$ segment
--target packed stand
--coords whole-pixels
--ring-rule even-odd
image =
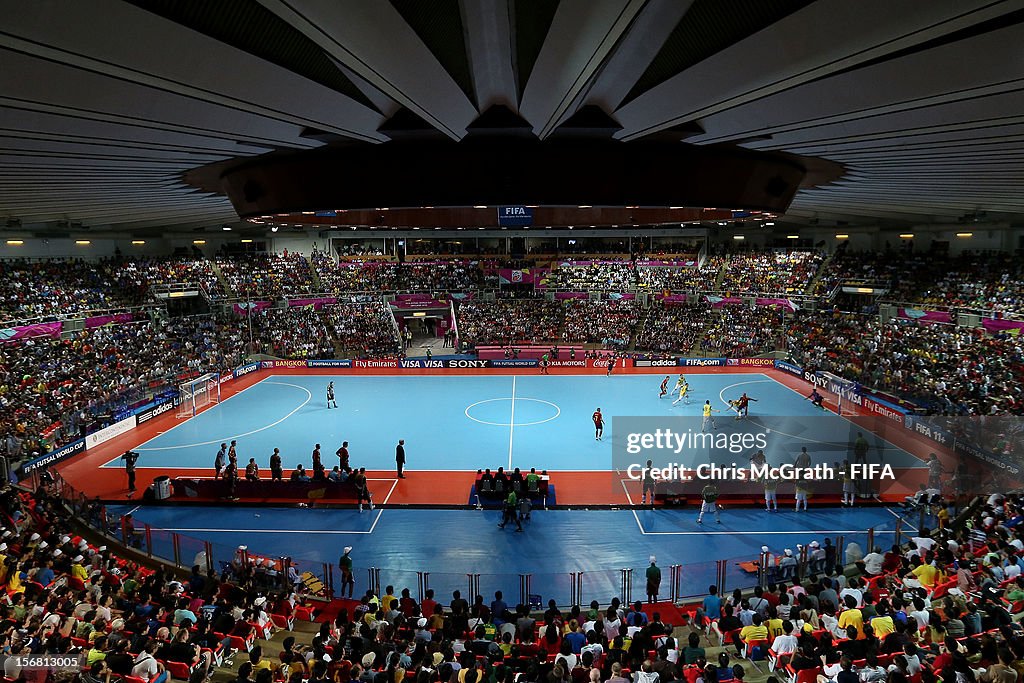
[[[323,252],[312,252],[311,260],[321,284],[320,289],[324,292],[337,293],[359,291],[371,292],[392,291],[399,290],[398,264],[393,262],[371,261],[362,263],[356,262],[345,262],[337,263]]]
[[[470,348],[481,345],[504,344],[528,341],[549,341],[558,339],[563,313],[563,306],[558,302],[535,299],[504,299],[491,302],[477,301],[464,301],[459,304],[457,315],[460,343]]]
[[[218,324],[211,318],[184,318],[158,322],[126,323],[77,332],[65,339],[32,339],[0,346],[0,434],[3,438],[2,448],[12,460],[29,457],[72,441],[109,422],[117,409],[167,385],[175,386],[179,380],[208,372],[229,370],[242,362],[244,341],[236,328]]]
[[[793,357],[808,368],[827,370],[874,388],[892,392],[930,407],[936,412],[951,415],[1024,415],[1024,351],[1019,337],[989,337],[981,330],[895,319],[883,324],[876,317],[834,312],[830,314],[802,315],[789,328],[789,345]]]
[[[216,257],[216,264],[234,296],[245,299],[268,300],[310,293],[314,287],[309,262],[299,253],[269,254],[260,253],[229,257],[223,256]]]
[[[225,292],[213,269],[212,262],[203,256],[190,257],[144,258],[123,258],[104,262],[104,270],[118,289],[127,292],[135,292],[133,299],[141,300],[150,287],[154,286],[178,284],[194,284],[200,286],[211,296],[223,296]]]
[[[770,250],[732,253],[728,256],[721,289],[730,292],[777,294],[803,294],[811,283],[824,259],[823,253],[819,251],[796,251]]]
[[[599,263],[588,265],[570,265],[562,264],[550,271],[546,279],[547,288],[574,291],[603,291],[620,292],[634,289],[636,285],[636,270],[631,262],[617,262],[615,263]]]
[[[415,291],[446,291],[461,292],[478,288],[483,283],[483,272],[478,261],[450,260],[424,264],[413,262],[406,263],[399,268],[400,288]]]
[[[565,318],[562,337],[565,341],[590,344],[599,343],[606,347],[623,349],[628,346],[634,330],[640,319],[642,310],[636,300],[597,300],[566,300],[565,309]]]
[[[693,348],[699,339],[709,314],[707,307],[702,304],[693,304],[682,302],[659,302],[652,306],[637,336],[635,347],[639,350],[662,352],[676,352],[687,353]]]
[[[925,306],[962,307],[995,312],[1024,313],[1024,264],[1020,254],[986,253],[966,253],[955,259],[951,259],[944,268],[922,283],[912,300]]]
[[[0,260],[0,320],[5,321],[38,317],[61,316],[99,309],[123,307],[141,302],[138,290],[124,293],[107,277],[103,264],[70,259],[39,261],[13,260]]]
[[[326,322],[343,349],[353,350],[361,357],[371,358],[394,357],[400,353],[400,345],[397,335],[393,316],[388,306],[378,302],[372,303],[342,303],[324,306],[321,312]]]
[[[269,309],[252,315],[253,332],[266,347],[267,354],[296,359],[327,359],[335,357],[335,349],[326,325],[319,312],[310,307],[292,307],[282,310]]]
[[[711,309],[700,345],[703,355],[731,357],[750,357],[762,355],[776,351],[785,339],[783,324],[784,320],[784,308],[761,306],[753,308],[745,305],[729,305]]]
[[[654,292],[666,291],[709,291],[715,289],[716,280],[725,262],[724,256],[708,256],[700,267],[637,266],[638,285]]]

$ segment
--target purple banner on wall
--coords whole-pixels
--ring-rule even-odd
[[[406,301],[429,300],[433,300],[434,296],[424,293],[404,293],[396,295],[396,301]]]
[[[897,312],[898,316],[902,318],[916,320],[924,322],[952,323],[953,319],[951,313],[944,311],[929,311],[913,308],[899,308]]]
[[[754,299],[757,306],[779,306],[784,307],[792,311],[796,311],[797,307],[795,303],[788,299],[778,298],[759,298]]]
[[[99,316],[86,318],[85,324],[87,328],[94,328],[116,323],[122,323],[131,322],[134,318],[133,313],[121,313],[119,314]]]
[[[590,295],[586,292],[557,292],[553,295],[556,300],[579,299],[587,299]]]
[[[1024,330],[1024,322],[1011,320],[999,319],[986,319],[982,321],[983,328],[992,333],[1006,332],[1012,335],[1020,335],[1022,330]]]
[[[640,267],[683,267],[690,268],[698,266],[697,261],[693,260],[677,261],[653,260],[637,260],[636,265]]]
[[[680,303],[688,301],[686,294],[660,294],[655,297],[664,302],[673,302]]]
[[[320,310],[325,305],[333,304],[337,303],[337,297],[323,297],[321,298],[291,299],[288,303],[289,307],[304,307],[311,306],[316,310]]]
[[[400,309],[416,309],[439,308],[449,308],[449,303],[446,301],[431,299],[426,299],[406,300],[402,301],[398,300],[391,302],[391,306]]]
[[[63,328],[63,323],[58,321],[56,322],[39,323],[2,329],[0,329],[0,341],[9,342],[25,339],[39,337],[59,337]]]
[[[245,316],[249,314],[249,311],[259,312],[271,307],[272,302],[266,301],[256,301],[258,302],[237,303],[233,305],[233,309],[236,314]]]
[[[742,304],[742,299],[735,297],[724,297],[712,296],[705,296],[705,300],[710,303],[711,303],[713,308],[719,308],[728,305],[737,305]]]
[[[607,295],[607,299],[612,300],[634,300],[637,296],[633,293],[610,293]]]
[[[550,269],[540,268],[526,268],[522,269],[500,269],[497,271],[499,284],[535,284],[548,275]]]

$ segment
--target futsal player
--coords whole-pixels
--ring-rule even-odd
[[[738,402],[737,420],[741,417],[747,417],[749,413],[749,401],[757,401],[757,399],[750,398],[744,391]]]
[[[616,355],[612,354],[609,358],[606,376],[611,376],[613,372],[615,366],[616,360]]]
[[[595,440],[602,440],[603,434],[604,419],[600,408],[597,408],[595,412],[593,413],[592,418],[595,428]]]
[[[713,413],[721,411],[712,408],[710,400],[706,400],[706,401],[702,408],[703,419],[702,420],[702,432],[705,432],[708,425],[710,424],[711,429],[716,429],[715,419],[714,421]]]
[[[702,490],[701,494],[702,500],[701,509],[697,521],[698,524],[702,523],[703,516],[707,512],[713,512],[716,522],[721,523],[717,501],[719,493],[716,485],[712,482],[706,485]]]
[[[852,475],[848,460],[844,460],[840,472],[842,479],[842,502],[843,506],[853,507],[856,499],[856,483]]]
[[[334,382],[332,381],[327,385],[326,396],[327,407],[329,410],[332,406],[332,402],[334,408],[338,408],[335,398]]]
[[[795,486],[795,511],[799,512],[802,508],[804,512],[808,509],[807,504],[810,485],[808,481],[802,478],[797,480]]]
[[[811,400],[812,404],[824,410],[825,408],[823,404],[824,398],[818,391],[816,387],[815,387],[807,398],[807,400]]]
[[[677,398],[673,401],[672,405],[675,405],[681,401],[688,403],[686,399],[688,395],[688,391],[689,387],[688,383],[684,380],[683,384],[678,386],[678,394]]]
[[[349,468],[349,457],[348,442],[344,441],[341,447],[336,452],[336,454],[339,458],[340,462],[340,468],[343,472]]]
[[[660,387],[659,399],[664,397],[668,392],[667,388],[670,378],[667,374],[662,381]]]

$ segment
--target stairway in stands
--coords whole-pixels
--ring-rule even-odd
[[[221,287],[227,296],[235,296],[236,294],[214,259],[210,261],[211,268]]]
[[[830,252],[822,262],[814,275],[809,282],[803,293],[807,295],[813,295],[819,284],[824,273],[826,273],[833,260],[834,252]]]

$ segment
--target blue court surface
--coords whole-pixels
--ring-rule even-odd
[[[349,440],[352,464],[372,470],[393,469],[396,440],[405,438],[409,470],[475,470],[482,467],[535,467],[552,471],[611,471],[613,445],[622,445],[611,421],[618,416],[698,416],[706,399],[718,410],[719,429],[735,428],[726,403],[745,392],[757,400],[751,404],[751,421],[764,420],[779,437],[765,451],[771,464],[791,463],[802,445],[826,463],[844,458],[859,429],[844,418],[821,412],[795,391],[762,374],[731,374],[691,375],[688,402],[673,406],[671,398],[657,398],[662,375],[594,376],[557,375],[415,376],[269,376],[251,387],[139,446],[139,468],[211,468],[219,443],[237,439],[240,465],[253,456],[261,467],[267,467],[272,449],[281,448],[286,469],[300,462],[309,467],[313,444],[321,443],[325,466],[333,466],[334,450]],[[875,435],[865,435],[893,467],[921,466],[921,461]],[[591,415],[599,406],[606,418],[605,438],[595,442]],[[335,381],[339,409],[325,408],[325,388],[330,380]],[[677,462],[696,465],[699,454],[682,453]],[[115,459],[104,467],[120,466]]]
[[[229,560],[240,543],[259,556],[291,556],[301,567],[322,575],[322,563],[335,564],[344,546],[353,545],[357,595],[367,588],[367,567],[381,567],[381,584],[416,589],[418,571],[429,572],[428,586],[444,597],[457,588],[466,593],[468,572],[481,574],[481,593],[489,597],[497,589],[516,596],[521,572],[532,574],[532,592],[568,605],[570,598],[570,572],[583,572],[581,603],[619,596],[622,568],[633,568],[633,596],[643,596],[643,572],[650,554],[656,555],[665,575],[665,595],[669,565],[682,564],[681,595],[702,595],[715,580],[715,558],[728,559],[726,589],[749,587],[756,582],[753,575],[742,570],[736,563],[755,559],[764,544],[776,553],[816,540],[841,537],[866,547],[868,527],[875,528],[875,543],[885,549],[893,543],[899,515],[888,507],[820,509],[797,513],[790,510],[769,514],[753,508],[725,508],[720,526],[708,517],[698,526],[695,510],[535,510],[523,533],[498,529],[499,511],[386,509],[360,513],[354,510],[277,508],[149,507],[108,506],[108,512],[119,515],[134,509],[136,521],[164,531],[153,531],[155,553],[172,558],[170,531],[183,536],[181,561],[187,563],[204,545],[192,538],[212,541],[215,565]],[[916,531],[912,521],[903,521],[903,532]]]

